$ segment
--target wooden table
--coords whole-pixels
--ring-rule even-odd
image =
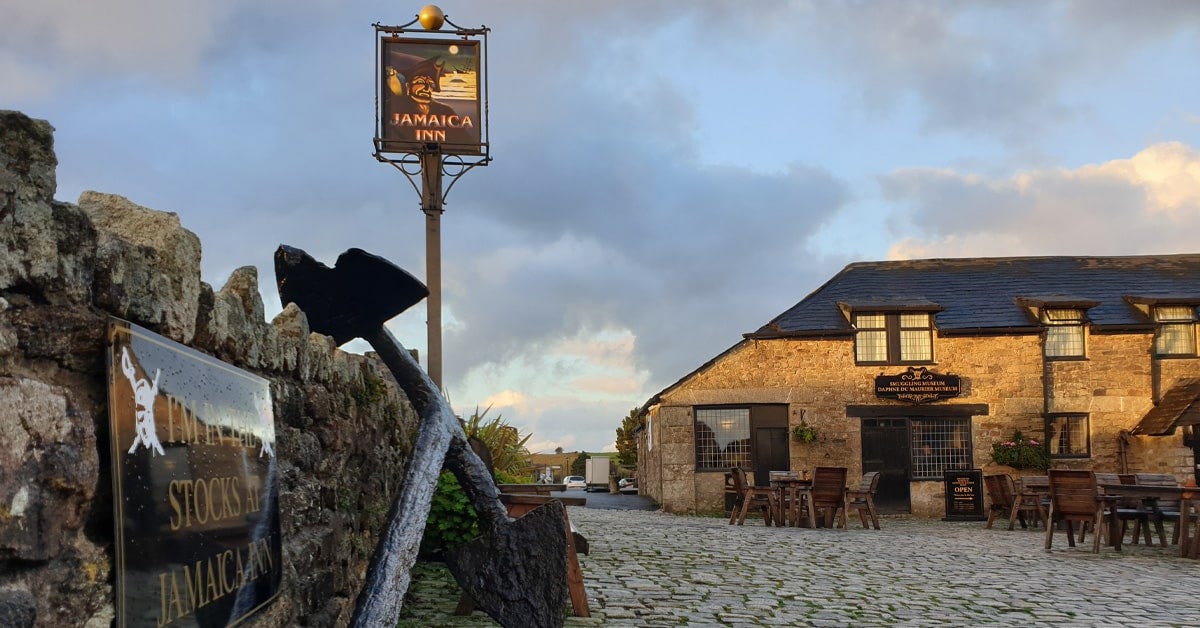
[[[561,483],[534,483],[530,484],[497,484],[497,488],[503,493],[511,494],[516,493],[529,493],[541,495],[548,495],[553,492],[562,492],[566,491],[565,485]]]
[[[1195,506],[1192,493],[1198,490],[1194,487],[1141,485],[1135,484],[1105,484],[1099,485],[1106,495],[1118,498],[1137,498],[1148,504],[1158,515],[1158,499],[1180,499],[1180,513],[1178,522],[1180,539],[1179,543],[1181,556],[1197,557],[1197,548],[1192,546],[1200,544],[1192,540],[1189,529],[1190,519],[1190,512]],[[1119,528],[1120,523],[1117,509],[1112,507],[1109,514],[1109,524],[1111,545],[1119,552],[1123,542],[1123,536],[1114,534]]]
[[[782,496],[781,504],[785,503],[790,504],[785,514],[781,505],[781,514],[786,524],[798,528],[802,523],[800,509],[805,508],[809,527],[816,528],[815,515],[811,499],[812,479],[802,479],[795,477],[777,477],[770,480],[771,485],[779,488]]]

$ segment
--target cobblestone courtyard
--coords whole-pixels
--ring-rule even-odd
[[[1121,554],[1104,547],[1098,555],[1091,553],[1091,542],[1069,549],[1064,532],[1056,533],[1053,552],[1045,553],[1043,532],[984,528],[982,522],[947,522],[885,517],[882,530],[862,530],[855,519],[847,530],[767,528],[759,521],[740,527],[726,525],[724,519],[676,516],[655,512],[570,507],[570,515],[577,528],[589,538],[592,553],[581,558],[592,618],[567,617],[567,626],[604,625],[674,626],[687,625],[1009,625],[1018,624],[1200,626],[1200,562],[1179,558],[1176,545],[1167,548],[1126,545]],[[459,592],[441,565],[423,565],[415,575],[401,625],[466,626],[496,625],[485,616],[455,617],[451,614]]]

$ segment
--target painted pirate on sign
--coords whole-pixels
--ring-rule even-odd
[[[389,42],[383,53],[383,84],[380,91],[383,103],[383,139],[416,144],[448,144],[462,149],[479,143],[477,78],[475,48],[465,44]]]
[[[137,378],[135,370],[129,356],[127,348],[122,347],[121,367],[132,388],[136,406],[136,438],[127,453],[133,454],[140,444],[151,450],[151,455],[164,455],[164,451],[156,433],[156,426],[154,414],[154,405],[158,392],[159,379],[161,374],[161,370],[156,370],[153,384],[144,378]]]

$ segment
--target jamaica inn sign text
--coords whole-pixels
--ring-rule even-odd
[[[895,375],[880,375],[875,378],[875,397],[893,399],[915,403],[921,403],[960,396],[959,376],[931,372],[925,367],[908,367],[905,372]]]

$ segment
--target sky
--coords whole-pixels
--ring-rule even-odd
[[[487,409],[530,436],[531,451],[611,450],[617,427],[628,412],[795,304],[850,262],[943,257],[1197,253],[1200,239],[1200,2],[1034,1],[721,2],[448,0],[438,6],[460,27],[487,27],[489,166],[468,171],[448,194],[441,223],[445,390],[458,413]],[[412,20],[422,5],[346,0],[68,1],[0,0],[0,109],[16,109],[55,126],[59,201],[75,202],[85,189],[117,194],[156,210],[174,212],[203,242],[202,278],[219,290],[236,267],[256,266],[269,320],[282,309],[274,285],[272,254],[280,243],[300,247],[330,265],[345,248],[362,247],[425,279],[424,219],[415,190],[399,171],[375,160],[375,23],[398,26]],[[420,304],[388,323],[401,343],[426,353],[425,308]]]

